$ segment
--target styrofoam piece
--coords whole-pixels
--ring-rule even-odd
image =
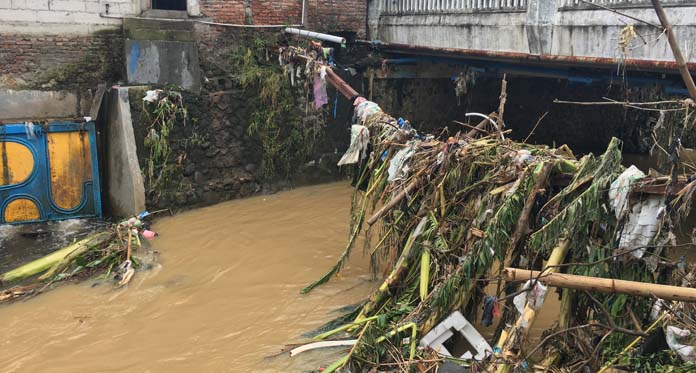
[[[458,310],[449,316],[424,336],[420,341],[420,346],[425,347],[430,347],[441,355],[452,356],[452,355],[443,344],[452,337],[455,332],[459,332],[477,352],[474,356],[470,351],[459,357],[466,360],[476,359],[475,360],[482,360],[492,353],[492,348],[479,332],[475,328]]]

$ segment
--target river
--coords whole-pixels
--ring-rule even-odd
[[[316,369],[335,358],[323,352],[310,352],[291,359],[286,355],[264,358],[280,351],[285,344],[301,341],[303,334],[338,316],[335,311],[343,306],[356,303],[366,296],[376,284],[370,281],[368,265],[358,250],[339,278],[305,296],[298,294],[301,288],[317,278],[335,262],[347,240],[351,189],[346,182],[302,188],[279,194],[229,202],[157,220],[154,228],[160,235],[152,244],[159,253],[160,266],[148,272],[139,272],[127,289],[115,290],[105,286],[92,287],[92,282],[63,286],[30,300],[0,307],[0,317],[3,331],[0,335],[0,372],[185,372],[200,371],[231,372],[292,372]]]

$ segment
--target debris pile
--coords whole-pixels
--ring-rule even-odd
[[[104,280],[110,279],[115,287],[122,287],[128,284],[135,274],[135,270],[146,262],[151,262],[152,258],[145,257],[154,253],[144,249],[141,239],[152,240],[157,234],[149,229],[149,223],[143,221],[150,213],[144,212],[139,215],[115,224],[111,224],[99,232],[36,260],[0,275],[0,303],[22,299],[40,294],[62,283],[94,277]],[[139,257],[135,255],[136,250],[140,252]]]
[[[363,252],[370,257],[374,275],[385,280],[347,319],[344,325],[314,337],[317,342],[301,347],[351,346],[346,354],[323,371],[432,371],[445,360],[490,371],[531,370],[600,371],[612,366],[623,366],[630,371],[642,363],[684,366],[694,359],[695,307],[695,266],[669,260],[675,241],[674,228],[689,210],[696,183],[659,176],[646,176],[634,167],[626,169],[621,163],[621,141],[613,139],[603,154],[578,157],[566,146],[555,148],[516,142],[506,138],[501,109],[470,125],[458,133],[433,135],[417,133],[406,120],[392,118],[376,104],[358,96],[350,97],[355,111],[351,145],[340,164],[354,164],[357,172],[348,243],[335,266],[303,290],[303,294],[328,281],[341,270],[361,235],[365,235]],[[545,299],[560,296],[559,322],[546,332],[538,345],[531,344],[528,334]],[[297,48],[283,48],[281,61],[305,60],[319,66],[321,61]],[[471,324],[482,316],[486,323],[498,323],[494,336],[486,341]],[[644,344],[655,337],[658,327],[669,347],[651,350]],[[459,333],[467,343],[453,342]]]

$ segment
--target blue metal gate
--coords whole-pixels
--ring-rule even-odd
[[[91,122],[84,123],[58,122],[49,124],[35,125],[30,123],[0,125],[0,223],[22,223],[90,217],[102,217],[95,124]]]

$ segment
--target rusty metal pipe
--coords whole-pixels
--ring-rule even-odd
[[[341,78],[329,67],[326,68],[327,76],[327,81],[333,86],[346,98],[350,100],[356,97],[360,96],[360,94]]]

